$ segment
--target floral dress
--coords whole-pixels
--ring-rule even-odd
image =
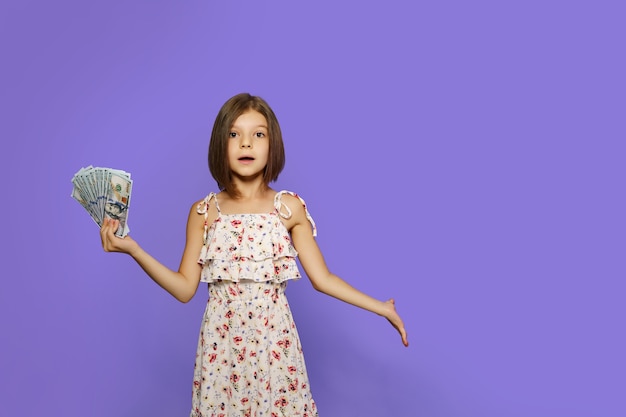
[[[304,201],[294,193],[280,190],[274,198],[274,211],[267,213],[241,214],[221,214],[216,195],[212,192],[198,206],[197,211],[207,218],[209,205],[214,203],[219,215],[211,225],[205,223],[204,244],[198,262],[203,265],[201,281],[208,283],[209,296],[200,331],[194,373],[191,417],[262,417],[295,416],[309,417],[318,416],[315,403],[312,398],[300,340],[285,294],[286,282],[301,277],[296,262],[297,253],[281,217],[288,218],[292,215],[288,207],[280,201],[285,192],[299,198],[304,206]],[[305,207],[306,214],[316,235],[315,224]]]

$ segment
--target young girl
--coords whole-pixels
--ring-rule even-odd
[[[407,336],[401,319],[395,309],[394,300],[379,301],[357,290],[329,271],[315,239],[316,227],[303,200],[295,193],[270,189],[269,183],[276,180],[284,165],[284,150],[280,128],[274,112],[263,99],[244,93],[230,98],[219,111],[213,127],[209,148],[209,168],[221,191],[194,203],[188,216],[186,244],[178,271],[171,270],[149,255],[128,235],[121,239],[114,234],[119,225],[119,220],[105,220],[100,232],[104,251],[128,253],[154,281],[180,301],[187,302],[195,295],[200,281],[208,283],[209,297],[200,332],[193,379],[192,417],[243,416],[317,416],[316,406],[311,396],[300,340],[285,295],[287,281],[300,278],[296,255],[316,290],[385,317],[399,332],[404,345],[408,346]]]

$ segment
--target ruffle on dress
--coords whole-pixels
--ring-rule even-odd
[[[199,261],[203,266],[201,282],[217,282],[225,280],[237,282],[244,280],[259,282],[273,281],[280,282],[301,277],[296,262],[297,252],[291,243],[290,237],[284,226],[277,215],[273,213],[265,214],[235,214],[227,215],[221,214],[211,226],[208,231],[207,242],[202,248]]]
[[[221,213],[215,194],[211,193],[199,205],[197,211],[207,217],[209,203],[213,199],[218,211],[218,217],[211,225],[205,224],[204,244],[201,251],[198,262],[203,265],[201,276],[201,282],[213,283],[227,280],[235,282],[243,281],[266,282],[271,281],[276,283],[302,278],[295,260],[298,254],[292,244],[290,235],[279,217],[289,218],[292,212],[279,200],[283,193],[293,194],[301,200],[306,210],[306,206],[301,198],[294,193],[281,190],[275,198],[275,212],[265,213],[225,214]],[[306,214],[312,225],[314,234],[316,234],[315,225],[307,210]],[[286,208],[288,212],[283,213],[280,208]]]

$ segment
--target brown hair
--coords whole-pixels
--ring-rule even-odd
[[[267,186],[271,181],[276,181],[285,164],[285,155],[282,135],[278,121],[271,107],[260,97],[251,95],[247,93],[241,93],[229,99],[219,111],[214,123],[209,144],[208,161],[210,171],[219,188],[234,196],[239,195],[233,184],[227,154],[229,133],[236,119],[246,111],[253,110],[264,116],[268,124],[269,148],[268,162],[265,168],[263,180]]]

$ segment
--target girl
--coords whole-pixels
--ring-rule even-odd
[[[318,416],[315,403],[311,397],[306,369],[298,335],[285,295],[287,281],[300,278],[296,255],[316,290],[385,317],[399,332],[404,345],[408,346],[406,331],[392,299],[382,302],[360,292],[329,271],[315,239],[316,227],[303,200],[295,193],[270,189],[269,183],[276,180],[284,165],[285,156],[280,128],[274,112],[263,99],[244,93],[230,98],[219,111],[213,127],[209,148],[209,168],[221,191],[194,203],[188,216],[186,244],[178,271],[171,270],[149,255],[128,235],[121,239],[114,234],[120,224],[118,220],[106,219],[100,231],[104,251],[128,253],[154,281],[181,302],[187,302],[195,295],[200,281],[208,283],[209,297],[200,333],[195,364],[191,417],[241,416]]]

